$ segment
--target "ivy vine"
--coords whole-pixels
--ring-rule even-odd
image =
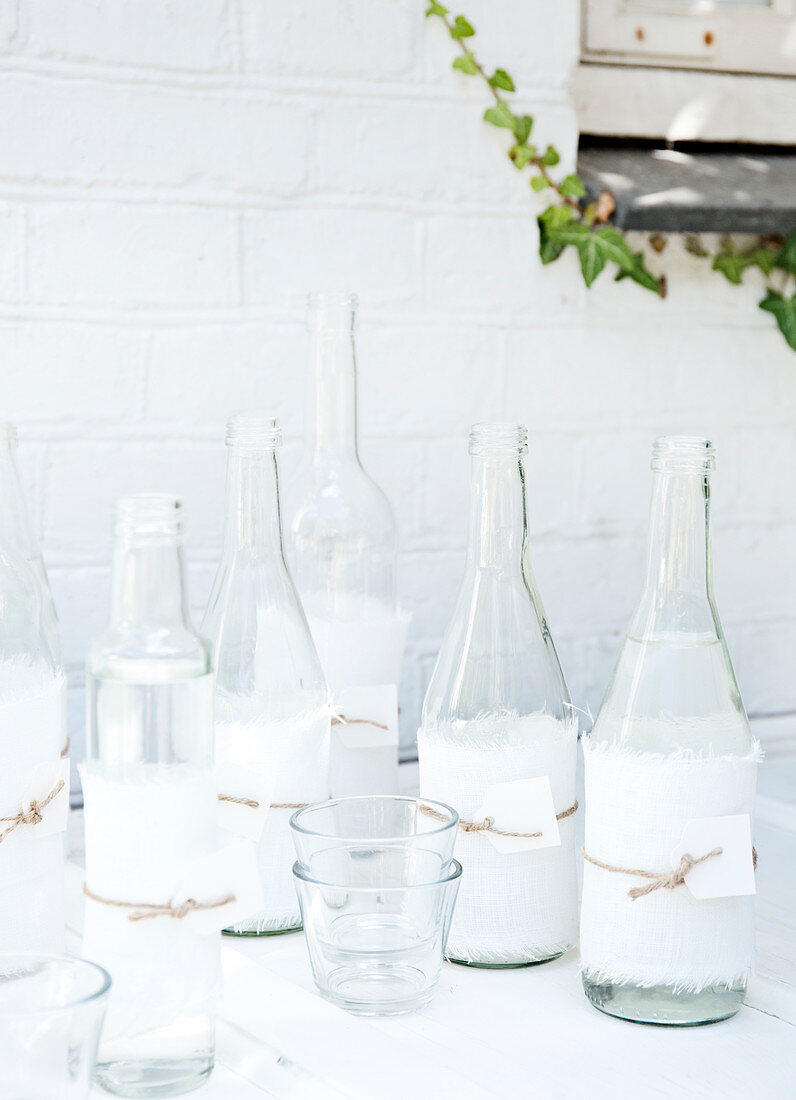
[[[483,81],[495,102],[484,111],[484,121],[510,132],[513,140],[507,154],[517,171],[528,171],[531,188],[538,194],[550,189],[557,199],[538,216],[540,261],[545,265],[555,261],[570,246],[578,252],[582,276],[588,288],[610,263],[615,271],[615,281],[629,279],[662,298],[666,296],[666,276],[653,274],[646,265],[643,253],[632,251],[622,231],[610,222],[616,208],[613,193],[604,189],[594,201],[586,203],[587,189],[577,173],[561,176],[553,171],[561,161],[554,145],[547,144],[543,150],[530,141],[534,121],[530,115],[514,113],[505,95],[516,92],[514,81],[506,70],[498,67],[490,73],[477,58],[471,44],[476,30],[464,15],[454,15],[436,0],[431,0],[425,15],[442,21],[461,52],[452,63],[454,69]],[[766,293],[758,306],[772,315],[790,347],[796,351],[796,229],[785,236],[761,236],[750,247],[740,248],[728,236],[722,239],[719,252],[713,255],[694,234],[686,237],[685,245],[690,254],[712,260],[711,268],[738,286],[747,270],[756,269],[766,278]],[[661,253],[667,241],[657,233],[648,238],[653,250]]]

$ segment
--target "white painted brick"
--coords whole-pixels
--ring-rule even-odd
[[[792,521],[796,518],[796,492],[782,482],[786,472],[790,475],[796,468],[796,429],[790,425],[781,427],[768,425],[755,428],[737,429],[728,437],[716,435],[717,471],[714,482],[721,478],[734,486],[736,495],[732,500],[736,507],[735,517],[758,522],[774,522],[780,519]]]
[[[741,527],[735,525],[717,527],[714,534],[715,583],[719,611],[723,619],[737,623],[777,618],[796,607],[796,572],[793,568],[793,547],[796,541],[796,525],[783,523],[776,526],[755,523]]]
[[[22,211],[9,204],[2,203],[0,207],[0,302],[15,302],[19,300],[21,287],[22,255]]]
[[[410,644],[416,646],[420,639],[429,640],[431,650],[435,652],[453,611],[456,597],[462,582],[464,567],[464,551],[452,551],[428,552],[408,552],[401,554],[398,567],[399,593],[400,604],[412,611],[412,620],[409,633]]]
[[[110,559],[113,504],[119,496],[142,492],[164,492],[180,497],[186,508],[189,553],[194,553],[197,547],[217,549],[221,542],[225,470],[225,449],[221,431],[217,444],[182,444],[165,441],[119,441],[115,443],[63,443],[53,446],[46,487],[45,558],[51,562],[78,561],[105,563]]]
[[[265,414],[300,422],[303,409],[305,338],[303,326],[252,324],[168,328],[154,332],[148,376],[147,419],[152,422],[167,421],[215,426],[221,439],[225,418],[233,413],[261,411]]]
[[[58,0],[21,0],[27,34],[26,48],[30,54],[80,61],[99,61],[131,66],[204,71],[228,69],[232,63],[229,37],[229,3],[225,0],[169,0],[168,4],[157,0],[77,0],[66,4]]]
[[[425,471],[422,462],[422,447],[421,443],[389,439],[362,439],[360,449],[363,465],[387,496],[395,515],[400,546],[408,549],[417,545],[422,529],[422,486]]]
[[[363,309],[373,303],[404,301],[415,295],[419,276],[419,225],[407,214],[364,210],[356,212],[304,210],[278,213],[254,212],[246,214],[243,221],[243,259],[244,299],[247,303],[298,304],[310,290],[360,290]]]
[[[64,649],[64,658],[68,668],[82,673],[88,643],[104,629],[108,615],[110,595],[110,564],[85,567],[72,567],[54,566],[48,562],[48,576],[61,627]]]
[[[0,354],[4,416],[20,422],[54,421],[74,424],[91,420],[131,420],[140,416],[144,336],[133,329],[81,324],[0,322]]]
[[[0,6],[0,52],[4,52],[10,48],[17,33],[18,27],[18,3],[6,2]]]
[[[308,114],[304,108],[275,103],[259,92],[244,96],[147,86],[135,87],[27,74],[4,73],[0,79],[0,98],[14,105],[14,110],[0,113],[0,178],[166,185],[199,188],[226,188],[259,193],[291,193],[304,182],[308,165]]]
[[[381,81],[405,78],[415,67],[420,11],[414,0],[349,0],[330,4],[327,0],[294,0],[289,4],[266,3],[261,0],[242,0],[242,46],[245,66],[248,70],[322,77],[364,77]]]
[[[653,438],[648,432],[640,433],[626,430],[607,435],[589,436],[584,441],[583,484],[580,511],[581,521],[596,533],[615,534],[629,531],[643,535],[647,533],[652,482],[650,459]]]
[[[366,313],[357,338],[359,399],[361,421],[368,431],[431,436],[449,432],[465,438],[474,420],[499,418],[502,399],[501,338],[496,329],[463,324],[445,326],[404,324],[392,325],[368,319]]]
[[[796,624],[792,620],[744,625],[727,624],[726,631],[728,645],[744,703],[749,714],[781,713],[796,710],[796,679],[793,674],[793,655],[796,650]]]
[[[30,210],[29,261],[30,296],[34,302],[110,306],[204,306],[232,304],[238,300],[234,215],[221,209],[102,204],[52,204]]]
[[[551,314],[571,312],[578,307],[582,293],[569,258],[565,256],[552,267],[542,272],[537,258],[538,234],[530,206],[527,217],[496,216],[462,217],[439,216],[428,219],[426,248],[427,298],[430,305],[452,310],[484,312],[513,310],[522,311],[525,317],[543,318]]]

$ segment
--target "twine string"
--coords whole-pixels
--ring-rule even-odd
[[[476,822],[463,818],[459,819],[458,826],[464,832],[469,833],[488,832],[502,837],[529,839],[541,838],[544,834],[541,830],[531,833],[510,831],[497,828],[493,817],[487,816],[482,821]],[[421,805],[420,809],[425,815],[446,823],[449,819],[448,816],[428,805]],[[572,805],[560,813],[556,814],[556,821],[563,820],[575,814],[580,806],[576,799]]]
[[[212,910],[225,906],[236,901],[236,896],[232,894],[213,902],[199,902],[192,898],[188,899],[176,906],[171,898],[166,904],[132,903],[105,898],[93,892],[83,883],[83,893],[92,900],[107,906],[135,910],[128,915],[128,920],[135,922],[160,916],[166,916],[177,919],[182,919],[192,912]]]
[[[219,794],[217,800],[244,806],[253,809],[258,809],[260,804],[257,800],[249,798],[230,795]],[[270,803],[268,808],[275,809],[285,809],[296,810],[305,808],[312,804],[308,802],[297,803],[282,802],[278,803]]]
[[[54,785],[44,799],[38,800],[34,799],[30,802],[27,810],[20,810],[17,814],[5,817],[0,817],[0,821],[11,822],[8,826],[0,832],[0,843],[17,828],[21,825],[36,825],[42,821],[42,812],[62,790],[65,784],[63,779],[59,779]]]
[[[369,725],[384,731],[390,729],[388,725],[366,719],[356,718],[350,718],[341,713],[334,713],[331,720],[331,725],[353,725],[360,724]]]
[[[66,741],[60,753],[60,757],[64,758],[68,755],[70,748],[71,742],[71,738],[67,737]]]
[[[674,889],[683,884],[688,873],[696,866],[723,853],[722,847],[717,847],[696,859],[689,852],[683,855],[677,868],[667,872],[651,872],[643,869],[618,867],[604,862],[588,854],[583,847],[580,852],[586,861],[599,868],[609,872],[641,877],[650,880],[646,885],[632,888],[627,891],[629,897],[634,901],[659,889]],[[757,870],[758,858],[757,850],[753,847],[752,851],[753,861],[753,868]]]

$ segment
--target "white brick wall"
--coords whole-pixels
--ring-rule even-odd
[[[758,289],[730,289],[673,242],[663,256],[672,289],[667,303],[607,276],[586,294],[570,256],[543,271],[536,258],[533,196],[504,159],[506,136],[483,125],[481,89],[450,69],[452,44],[423,18],[424,0],[71,0],[6,0],[0,17],[0,416],[21,421],[21,459],[62,619],[70,674],[72,743],[82,740],[81,664],[86,642],[102,625],[107,599],[110,507],[119,492],[159,488],[180,494],[190,510],[192,600],[198,617],[207,595],[220,545],[225,413],[247,407],[274,411],[286,424],[285,464],[295,459],[303,408],[303,296],[309,289],[357,288],[363,301],[360,348],[363,455],[393,499],[401,528],[401,599],[414,613],[402,693],[405,742],[411,741],[428,675],[459,583],[464,551],[468,426],[475,418],[521,417],[531,428],[530,499],[537,577],[577,703],[596,709],[640,585],[648,504],[650,440],[662,430],[713,434],[720,458],[715,483],[717,590],[745,699],[753,714],[796,714],[796,597],[791,566],[796,550],[796,359],[755,304]],[[513,71],[541,142],[552,140],[571,158],[577,129],[567,90],[577,51],[577,0],[467,0],[485,60]]]

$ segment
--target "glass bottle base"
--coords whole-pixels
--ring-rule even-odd
[[[302,931],[303,925],[299,923],[290,927],[257,929],[251,928],[242,928],[234,926],[223,929],[222,934],[227,936],[240,937],[262,937],[283,935]]]
[[[544,964],[561,957],[565,952],[561,951],[541,959],[500,962],[481,961],[472,959],[457,958],[452,955],[446,954],[446,960],[455,964],[474,968],[496,970],[525,968]]]
[[[718,1022],[734,1016],[743,1004],[746,988],[745,982],[728,988],[724,986],[710,986],[697,993],[677,992],[670,986],[641,987],[630,983],[596,983],[583,976],[583,989],[589,1001],[599,1010],[612,1016],[634,1022],[666,1026],[697,1026]]]
[[[197,1089],[205,1083],[213,1068],[215,1057],[211,1054],[188,1059],[163,1059],[148,1061],[116,1061],[97,1064],[95,1075],[97,1082],[107,1091],[118,1096],[130,1098],[154,1098],[178,1096]]]

